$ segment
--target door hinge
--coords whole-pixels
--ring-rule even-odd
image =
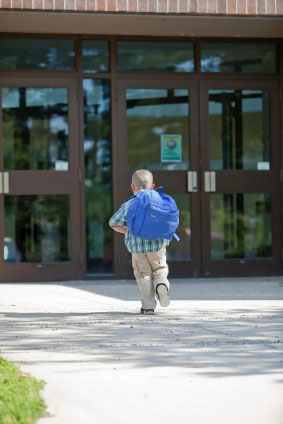
[[[80,88],[78,84],[77,87],[77,91],[76,89],[77,93],[77,101],[81,100],[80,99]]]
[[[80,264],[82,267],[83,263],[83,253],[84,252],[80,251]]]
[[[280,172],[280,180],[283,184],[283,170],[281,167]]]
[[[283,102],[283,90],[281,87],[279,90],[279,101],[282,102]]]
[[[118,258],[118,265],[122,264],[121,263],[121,257],[119,253],[118,253],[117,257],[118,256],[117,260]]]
[[[282,263],[283,261],[283,247],[282,250],[281,254],[282,252]]]
[[[119,172],[117,168],[116,173],[116,184],[119,184]]]

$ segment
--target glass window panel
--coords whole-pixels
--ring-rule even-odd
[[[180,211],[179,220],[179,226],[177,230],[177,234],[180,238],[180,242],[177,242],[174,237],[167,249],[167,259],[172,261],[181,260],[188,260],[192,259],[191,250],[191,227],[190,204],[190,196],[187,194],[172,194],[172,196],[175,200],[178,207]]]
[[[168,95],[168,90],[166,89],[128,89],[127,92],[127,100],[132,100],[153,99],[166,98]],[[186,89],[185,91],[185,95],[188,95],[188,91]],[[175,89],[174,92],[176,91]]]
[[[4,218],[5,235],[4,242],[4,258],[5,262],[16,263],[43,263],[62,262],[70,260],[70,232],[69,197],[64,195],[32,195],[10,196],[4,198],[5,217]]]
[[[68,170],[69,141],[68,118],[68,88],[23,88],[2,88],[2,95],[3,142],[4,158],[4,170],[51,170],[64,171]]]
[[[271,257],[272,253],[271,205],[271,195],[267,193],[252,193],[247,194],[239,193],[226,193],[222,194],[211,194],[211,255],[212,259],[225,259],[238,258],[249,259]]]
[[[130,170],[142,169],[157,170],[185,170],[189,169],[189,150],[188,146],[189,136],[189,90],[182,90],[182,97],[179,89],[177,93],[175,89],[127,89],[126,93],[127,107],[127,129],[128,151],[128,165]]]
[[[82,52],[83,58],[83,72],[109,72],[109,42],[101,40],[83,40]]]
[[[187,96],[188,92],[186,89],[174,89],[174,95],[175,97],[182,96],[180,97]]]
[[[190,42],[174,42],[152,41],[118,41],[117,46],[117,65],[119,71],[155,71],[160,72],[164,71],[169,72],[194,72],[194,45]]]
[[[74,69],[74,60],[75,56],[74,47],[74,41],[65,39],[30,39],[24,38],[20,39],[12,38],[0,38],[0,69],[32,69],[69,70]]]
[[[85,79],[83,82],[84,98],[84,143],[85,165],[85,190],[86,212],[86,229],[87,273],[110,273],[113,271],[112,240],[113,233],[108,224],[109,218],[112,214],[112,192],[111,149],[110,104],[110,81]]]
[[[269,92],[266,90],[209,90],[209,143],[210,169],[219,170],[270,170],[270,123]]]
[[[201,72],[229,72],[264,73],[276,73],[276,45],[273,43],[246,43],[204,42],[201,45]]]

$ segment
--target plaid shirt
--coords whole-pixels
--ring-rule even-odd
[[[134,253],[142,253],[158,251],[163,247],[169,245],[170,241],[166,239],[150,240],[146,240],[142,238],[138,237],[134,237],[128,229],[125,236],[125,244],[129,252]],[[122,226],[127,225],[126,215],[130,206],[134,202],[134,198],[123,203],[119,210],[110,218],[110,223],[118,226]]]

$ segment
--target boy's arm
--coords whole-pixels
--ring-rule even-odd
[[[126,234],[126,233],[128,229],[126,225],[126,220],[125,216],[127,211],[126,203],[124,203],[118,211],[110,218],[109,225],[114,231],[124,234]]]
[[[109,222],[109,226],[115,231],[121,233],[126,234],[126,233],[128,229],[126,226],[119,226],[112,223],[111,222],[110,220]]]

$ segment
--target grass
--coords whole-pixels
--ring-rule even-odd
[[[20,369],[11,363],[0,357],[0,424],[30,424],[34,423],[36,419],[43,415],[46,407],[40,396],[40,391],[43,387],[45,383],[42,381],[37,380],[29,375],[22,373]]]

